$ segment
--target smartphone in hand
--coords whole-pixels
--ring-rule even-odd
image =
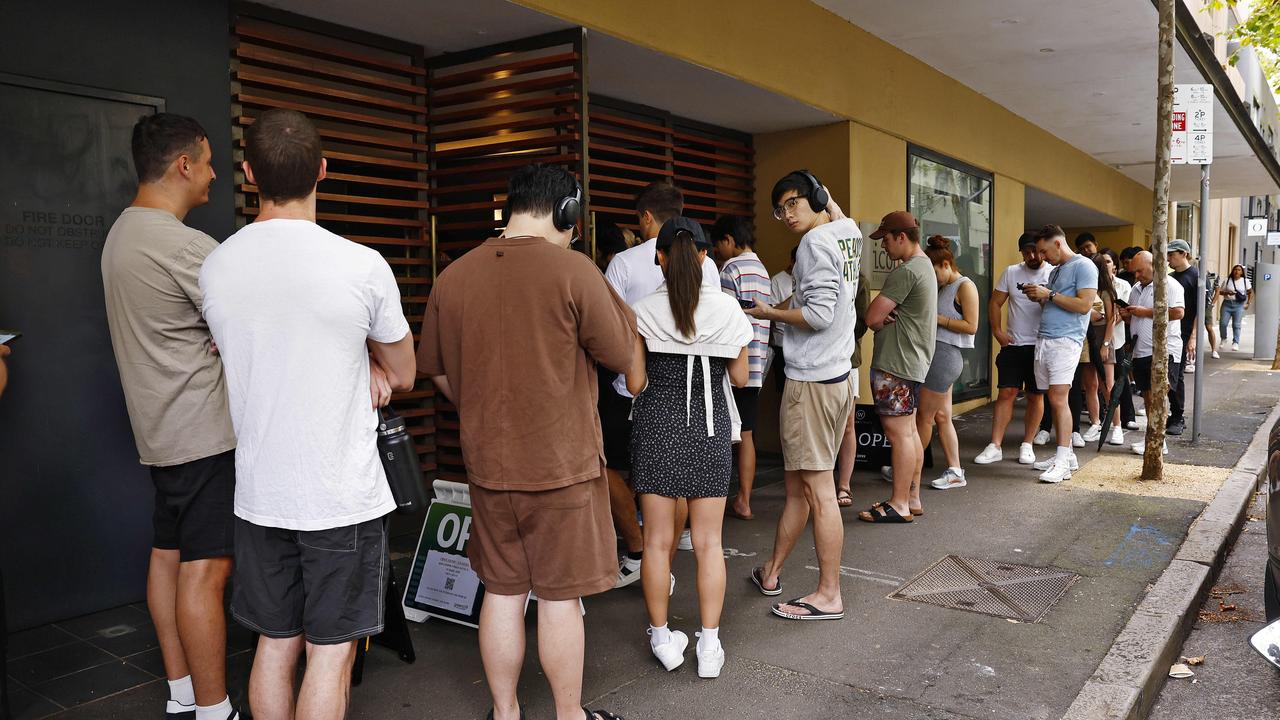
[[[7,345],[12,345],[16,340],[22,336],[21,332],[14,330],[10,330],[0,329],[0,344]]]
[[[739,299],[740,306],[744,309],[753,309],[757,306],[755,300],[743,299]]]

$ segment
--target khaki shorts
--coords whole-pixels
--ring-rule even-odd
[[[839,383],[826,384],[787,379],[783,394],[780,423],[785,470],[825,471],[834,469],[836,458],[848,419],[852,412],[856,390],[850,379]]]
[[[470,494],[474,520],[468,550],[472,568],[484,583],[486,591],[501,595],[522,595],[532,590],[539,598],[549,600],[570,600],[612,589],[617,577],[616,543],[609,502],[607,480],[603,477],[547,491],[494,491],[471,485]]]

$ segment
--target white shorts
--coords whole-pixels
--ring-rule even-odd
[[[1035,346],[1034,363],[1034,370],[1037,387],[1047,391],[1053,385],[1071,385],[1082,353],[1083,341],[1070,338],[1038,338]]]

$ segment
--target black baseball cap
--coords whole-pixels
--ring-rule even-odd
[[[1031,231],[1025,231],[1020,237],[1018,241],[1018,246],[1019,252],[1028,245],[1035,246],[1037,241],[1036,238],[1036,233]]]
[[[708,250],[712,247],[699,224],[692,219],[681,216],[676,216],[666,221],[661,227],[656,240],[656,248],[665,251],[669,249],[677,237],[684,233],[689,235],[698,249]],[[654,263],[658,264],[656,253]]]

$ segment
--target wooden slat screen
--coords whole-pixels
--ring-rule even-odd
[[[428,136],[431,154],[429,201],[435,221],[435,253],[438,269],[442,271],[450,262],[498,232],[503,224],[501,215],[508,178],[514,170],[534,161],[560,165],[582,178],[585,98],[582,30],[576,29],[458,53],[444,54],[428,60]],[[438,478],[462,482],[466,479],[456,409],[442,397],[438,399]]]
[[[315,123],[323,140],[328,172],[318,191],[317,222],[328,230],[378,250],[388,260],[398,280],[405,311],[416,341],[432,279],[428,211],[429,146],[427,142],[426,75],[422,50],[388,39],[382,43],[363,34],[354,42],[343,29],[312,22],[294,24],[276,21],[270,12],[242,5],[234,19],[231,55],[232,121],[236,161],[243,159],[244,131],[269,107],[300,110]],[[420,380],[414,390],[394,396],[393,405],[407,421],[425,473],[435,472],[435,393],[429,380]],[[237,163],[236,196],[238,223],[250,222],[259,212],[257,189],[247,182]]]
[[[590,208],[598,221],[607,220],[635,230],[634,197],[642,187],[653,181],[665,179],[673,182],[685,195],[685,214],[709,226],[722,213],[751,218],[754,214],[754,152],[750,135],[682,118],[662,110],[597,95],[590,97],[588,129],[590,192]]]

